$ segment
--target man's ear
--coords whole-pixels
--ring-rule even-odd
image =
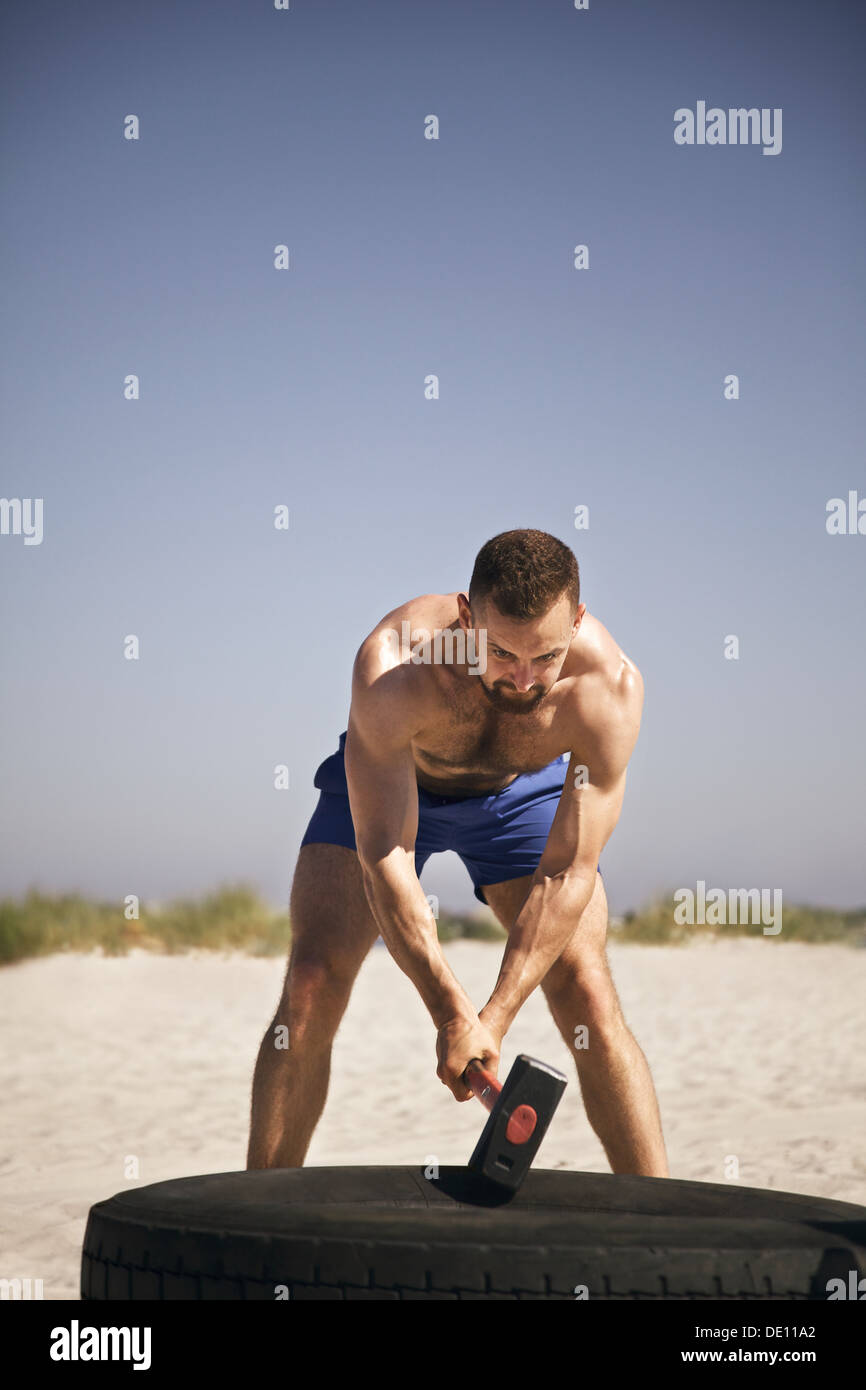
[[[461,621],[467,628],[472,628],[473,623],[468,596],[461,592],[457,597],[459,614]]]

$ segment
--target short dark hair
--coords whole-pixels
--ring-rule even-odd
[[[580,603],[580,584],[578,562],[570,548],[551,534],[536,529],[517,529],[498,534],[486,542],[476,557],[468,594],[470,607],[490,598],[503,615],[520,620],[529,620],[542,616],[565,594],[570,599],[575,614]]]

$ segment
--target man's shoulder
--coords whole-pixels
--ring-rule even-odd
[[[361,701],[368,706],[375,706],[384,713],[399,716],[400,722],[413,724],[425,711],[433,695],[427,667],[409,659],[411,648],[423,636],[453,621],[450,602],[454,596],[427,594],[407,601],[386,613],[362,641],[355,654],[353,670],[353,702]]]
[[[643,693],[643,678],[639,669],[599,620],[587,613],[577,635],[575,672],[579,678],[578,685],[597,694],[604,693],[615,702],[627,706]]]
[[[567,704],[568,719],[581,743],[606,762],[625,765],[635,744],[639,730],[644,696],[643,674],[597,619],[593,618],[580,651],[580,661]],[[586,615],[580,629],[581,635],[590,615]]]
[[[405,601],[384,615],[362,641],[356,653],[355,660],[371,678],[392,671],[401,665],[411,682],[411,671],[418,671],[418,665],[408,660],[409,651],[418,641],[453,622],[457,612],[455,595],[427,594]]]

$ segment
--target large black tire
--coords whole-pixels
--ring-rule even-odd
[[[81,1293],[84,1300],[265,1299],[575,1299],[584,1285],[589,1299],[827,1299],[827,1280],[866,1269],[866,1208],[846,1203],[758,1189],[667,1179],[531,1170],[517,1195],[503,1200],[464,1168],[441,1168],[438,1180],[426,1180],[421,1169],[402,1167],[313,1167],[204,1175],[129,1189],[91,1207],[83,1247]]]

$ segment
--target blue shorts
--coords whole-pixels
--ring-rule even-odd
[[[418,877],[430,854],[452,850],[459,856],[469,872],[478,901],[487,904],[481,887],[533,874],[538,864],[556,811],[569,762],[568,754],[561,755],[540,771],[521,774],[503,791],[467,796],[434,794],[418,786],[419,822],[415,845],[415,869]],[[322,761],[316,772],[313,785],[321,791],[319,799],[301,844],[330,843],[357,850],[344,767],[346,731],[340,735],[338,751]]]

